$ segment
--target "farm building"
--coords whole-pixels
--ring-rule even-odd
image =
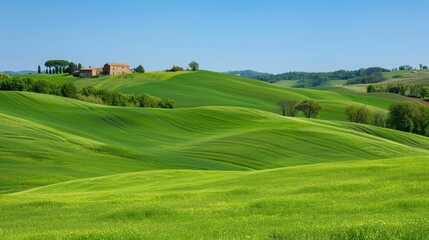
[[[94,77],[101,73],[102,73],[102,69],[100,68],[83,68],[79,70],[78,76],[81,77]]]
[[[130,74],[133,72],[128,64],[120,63],[108,63],[104,65],[103,70],[103,74],[108,75],[115,75],[126,74]]]

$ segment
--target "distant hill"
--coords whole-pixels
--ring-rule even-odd
[[[227,73],[231,74],[236,75],[243,77],[255,79],[266,82],[273,83],[285,80],[290,80],[297,81],[294,87],[305,88],[310,87],[325,86],[329,81],[334,80],[347,80],[357,78],[366,78],[371,77],[375,74],[379,74],[387,72],[390,72],[390,70],[384,68],[378,67],[370,67],[368,68],[362,68],[358,70],[340,70],[332,72],[302,72],[294,71],[277,74],[262,73],[250,70],[240,71],[231,71]]]
[[[0,72],[5,74],[12,75],[24,75],[33,74],[37,74],[37,72],[35,71],[27,70],[23,70],[21,71],[2,71]]]
[[[72,82],[80,89],[91,86],[100,89],[106,89],[122,93],[139,95],[144,93],[164,98],[170,98],[175,100],[179,108],[183,108],[207,106],[233,106],[251,108],[277,113],[279,109],[276,103],[279,99],[286,98],[298,101],[310,99],[320,102],[324,110],[320,115],[320,119],[337,120],[346,120],[345,109],[354,103],[358,102],[380,110],[387,110],[391,104],[408,100],[400,95],[369,95],[357,93],[346,89],[338,92],[307,89],[281,87],[263,82],[231,75],[200,70],[196,72],[177,72],[173,73],[161,72],[148,72],[144,74],[136,74],[112,76],[101,76],[97,78],[77,78],[67,75],[57,74],[53,75],[37,74],[27,76],[36,79],[50,81],[57,84]]]
[[[240,76],[241,77],[257,79],[258,76],[267,76],[274,75],[269,73],[264,73],[251,70],[237,70],[235,71],[231,71],[225,72],[232,75]]]

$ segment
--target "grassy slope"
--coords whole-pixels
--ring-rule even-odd
[[[247,79],[231,75],[204,71],[196,72],[184,72],[176,73],[154,72],[142,74],[134,74],[122,76],[104,77],[92,79],[80,79],[71,77],[57,76],[36,75],[32,76],[41,79],[46,79],[55,82],[62,82],[73,81],[80,88],[90,86],[94,86],[98,88],[114,90],[120,92],[137,94],[148,93],[156,96],[173,98],[180,107],[219,106],[234,106],[258,109],[278,113],[277,100],[284,98],[293,99],[299,101],[306,99],[313,99],[319,102],[325,110],[321,113],[320,118],[330,120],[347,120],[344,112],[347,107],[353,104],[359,103],[386,110],[390,105],[399,101],[406,101],[406,99],[388,98],[381,97],[377,95],[369,95],[356,93],[351,91],[346,93],[341,92],[323,91],[312,89],[294,89],[281,87],[255,80]]]
[[[263,169],[326,162],[353,160],[384,159],[398,156],[427,155],[429,147],[429,139],[396,131],[346,123],[283,117],[278,115],[252,109],[225,107],[206,107],[171,110],[111,107],[106,107],[60,97],[30,93],[0,92],[0,115],[1,147],[4,151],[0,177],[0,186],[3,191],[13,191],[76,178],[152,169],[202,169],[235,170]]]
[[[47,239],[59,237],[67,239],[191,239],[353,239],[425,239],[429,237],[428,199],[429,195],[429,157],[396,159],[380,161],[364,161],[314,165],[253,172],[183,171],[156,171],[132,173],[68,182],[10,195],[0,195],[0,235],[1,239],[18,239],[22,238]]]
[[[405,71],[401,71],[387,72],[382,74],[387,78],[387,80],[379,83],[373,84],[372,85],[396,84],[420,84],[424,85],[429,86],[429,70],[425,70],[409,71],[403,70]],[[346,86],[348,88],[358,92],[366,92],[366,87],[371,84],[358,84],[354,85],[350,85]]]
[[[405,100],[389,95],[367,95],[336,87],[326,87],[322,90],[281,88],[264,83],[211,72],[202,71],[195,73],[153,73],[93,79],[78,79],[60,76],[49,76],[49,80],[59,83],[74,81],[78,87],[93,85],[122,92],[145,93],[176,99],[182,108],[174,110],[106,107],[58,97],[29,93],[0,92],[0,213],[0,239],[33,239],[78,238],[82,239],[201,238],[264,238],[283,239],[292,238],[371,239],[427,239],[429,235],[429,221],[427,217],[429,140],[424,137],[370,126],[334,121],[287,118],[260,110],[277,111],[275,103],[282,96],[298,100],[310,98],[322,102],[324,109],[321,119],[343,120],[345,107],[356,102],[384,109],[391,103]],[[239,106],[235,107],[213,107],[209,106]],[[211,169],[206,171],[193,169]]]

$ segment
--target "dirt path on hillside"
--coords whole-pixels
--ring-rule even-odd
[[[422,105],[429,106],[429,102],[422,99],[415,98],[409,97],[407,98],[413,101]]]

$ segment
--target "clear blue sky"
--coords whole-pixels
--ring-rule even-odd
[[[10,0],[2,2],[0,9],[0,70],[13,70],[34,69],[49,59],[63,59],[80,62],[85,66],[97,66],[107,62],[125,62],[135,66],[141,64],[148,70],[166,69],[174,64],[184,66],[192,60],[199,62],[202,68],[215,71],[246,69],[277,73],[289,71],[326,71],[342,69],[357,69],[362,67],[377,66],[392,68],[402,64],[409,64],[417,67],[420,62],[429,66],[429,0],[293,0],[218,0],[214,1],[190,0],[186,1],[172,0],[115,1],[99,0],[50,1],[46,0]]]

